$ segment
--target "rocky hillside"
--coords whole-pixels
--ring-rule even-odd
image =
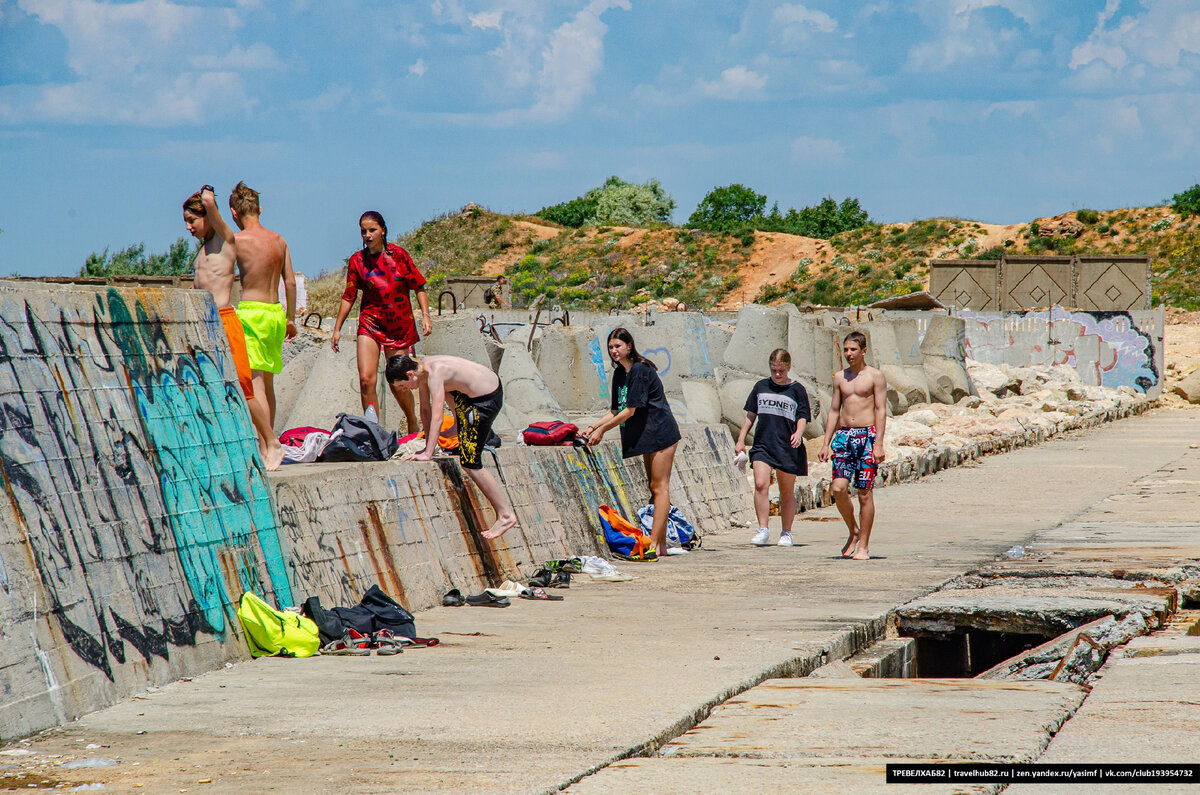
[[[776,233],[717,234],[678,228],[635,229],[620,227],[563,228],[531,216],[505,216],[470,204],[460,212],[436,218],[399,239],[430,280],[433,295],[447,276],[504,273],[509,277],[518,306],[544,292],[552,305],[596,309],[677,301],[697,309],[734,309],[747,302],[858,305],[926,288],[930,258],[999,258],[1001,254],[1149,254],[1152,258],[1154,301],[1186,309],[1200,309],[1200,220],[1178,217],[1168,206],[1102,211],[1080,210],[1019,225],[995,225],[954,218],[934,218],[899,224],[874,224],[823,240]],[[338,272],[310,281],[309,302],[316,311],[335,313],[344,277]]]

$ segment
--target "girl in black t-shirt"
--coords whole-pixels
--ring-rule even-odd
[[[791,529],[796,509],[795,478],[807,474],[807,463],[803,437],[806,424],[811,417],[807,393],[803,386],[789,378],[791,359],[788,350],[781,348],[773,351],[769,358],[770,377],[757,382],[748,397],[744,408],[747,413],[735,446],[735,453],[744,453],[746,436],[757,419],[758,425],[749,454],[755,481],[755,507],[760,529],[751,541],[760,547],[769,544],[770,532],[767,525],[769,514],[769,488],[772,470],[776,470],[780,497],[780,514],[782,529],[778,546],[792,546]]]
[[[669,485],[674,456],[681,434],[666,399],[662,383],[652,362],[637,352],[631,333],[622,327],[610,331],[607,342],[608,351],[614,364],[612,380],[612,399],[610,411],[596,423],[579,434],[591,445],[597,444],[608,429],[620,425],[622,453],[625,458],[641,455],[650,484],[654,514],[651,538],[659,557],[675,553],[667,547],[666,529],[670,506]]]

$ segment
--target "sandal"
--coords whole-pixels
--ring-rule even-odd
[[[550,587],[552,581],[555,576],[547,569],[543,568],[538,571],[528,581],[530,587]]]
[[[462,606],[466,604],[463,596],[459,589],[453,588],[444,595],[442,602],[444,606]]]
[[[354,654],[365,656],[370,655],[372,646],[372,638],[359,632],[352,628],[347,628],[348,644],[350,648],[355,649]]]
[[[339,639],[328,643],[320,649],[320,654],[324,655],[345,656],[370,656],[370,648],[364,649],[360,648],[351,644],[348,634]]]
[[[381,629],[372,634],[371,644],[378,655],[387,656],[398,654],[402,652],[402,648],[397,639],[389,629]]]
[[[549,584],[549,587],[556,588],[570,588],[571,573],[564,571],[560,571]]]
[[[520,598],[532,600],[555,601],[562,601],[565,597],[558,595],[553,595],[540,588],[527,588],[519,594]]]
[[[468,596],[465,600],[466,604],[473,606],[498,607],[508,607],[511,603],[507,597],[497,596],[486,591],[479,594]]]

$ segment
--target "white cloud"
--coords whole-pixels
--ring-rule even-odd
[[[802,5],[785,4],[776,8],[771,15],[770,28],[773,37],[782,43],[790,45],[800,43],[806,40],[813,31],[828,34],[838,29],[837,21],[824,12],[811,10]]]
[[[472,27],[487,30],[499,30],[502,16],[504,10],[495,10],[488,12],[484,12],[473,14],[468,17]]]
[[[236,46],[224,55],[202,54],[190,58],[190,65],[195,69],[202,71],[253,71],[277,69],[282,67],[282,62],[272,48],[262,43],[256,43],[247,48]]]
[[[94,0],[18,0],[19,7],[43,24],[58,28],[67,42],[66,63],[79,79],[71,83],[31,87],[7,87],[2,90],[8,121],[49,120],[71,123],[106,123],[148,126],[203,122],[249,109],[255,102],[248,96],[242,72],[281,68],[279,56],[266,44],[239,45],[234,34],[242,25],[238,9],[176,5],[166,0],[140,0],[130,3],[105,3]]]
[[[768,78],[741,65],[737,65],[722,71],[718,79],[713,81],[697,81],[697,89],[704,95],[715,98],[728,100],[751,99],[760,98],[762,91],[766,84]]]
[[[428,70],[423,58],[420,58],[408,68],[409,73],[418,77],[422,77]]]
[[[1177,82],[1188,75],[1170,74],[1176,70],[1190,74],[1194,69],[1183,63],[1184,57],[1200,55],[1200,9],[1191,0],[1165,0],[1144,6],[1143,13],[1125,18],[1114,28],[1109,27],[1119,5],[1113,0],[1109,0],[1103,12],[1099,14],[1096,28],[1087,40],[1072,51],[1069,67],[1076,70],[1100,60],[1119,73],[1143,62],[1163,74],[1168,82]]]
[[[338,84],[330,86],[318,95],[314,97],[296,102],[295,106],[300,110],[305,112],[322,114],[331,112],[341,107],[351,94],[350,87]]]
[[[847,150],[841,143],[832,139],[804,136],[793,139],[790,147],[792,163],[803,165],[824,165],[836,162],[842,159]]]
[[[1045,10],[1029,0],[922,0],[912,5],[912,9],[934,33],[932,38],[919,42],[910,48],[906,67],[915,72],[943,72],[955,69],[967,64],[996,60],[1018,45],[1025,36],[1025,32],[1011,26],[996,27],[988,24],[984,17],[974,12],[992,8],[1004,9],[1027,26],[1036,28],[1047,24],[1044,19]]]

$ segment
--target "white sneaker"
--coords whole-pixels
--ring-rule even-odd
[[[589,574],[602,574],[607,572],[616,570],[616,567],[603,559],[596,556],[590,556],[585,558],[582,566],[582,573]]]
[[[790,531],[781,532],[781,535],[777,545],[785,547],[789,547],[793,546],[792,536]]]
[[[765,546],[770,544],[770,532],[768,528],[762,527],[752,539],[752,543],[759,546]]]
[[[611,571],[600,574],[589,575],[591,580],[601,582],[621,582],[630,581],[635,579],[630,575],[614,569]]]

